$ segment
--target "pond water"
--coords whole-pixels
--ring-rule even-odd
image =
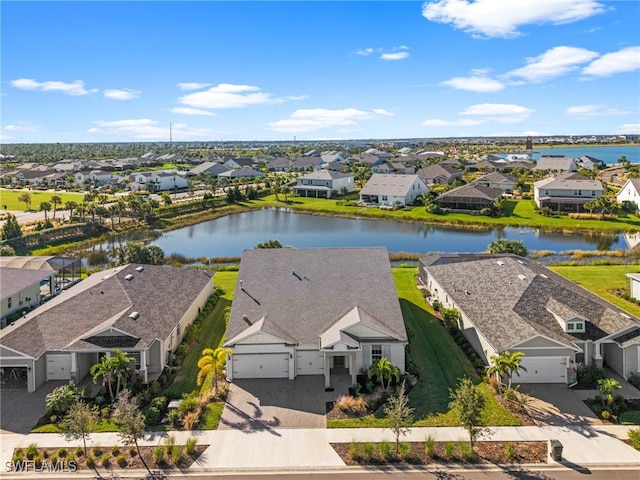
[[[385,220],[352,219],[320,216],[296,213],[286,209],[271,208],[231,215],[164,233],[159,233],[152,243],[161,247],[166,255],[179,254],[192,258],[240,256],[243,250],[253,248],[258,243],[273,239],[279,240],[282,244],[296,248],[385,246],[391,252],[425,253],[430,252],[485,252],[490,242],[501,238],[524,241],[528,250],[550,250],[558,252],[575,249],[586,250],[611,250],[628,247],[621,235],[565,235],[558,233],[545,233],[531,228],[509,228],[489,230],[470,230],[438,226],[421,223],[408,223]]]

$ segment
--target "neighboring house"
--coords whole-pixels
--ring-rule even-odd
[[[158,376],[170,362],[188,327],[204,307],[213,290],[211,274],[199,270],[147,265],[127,265],[94,274],[45,303],[0,332],[0,368],[11,367],[25,377],[27,391],[32,392],[48,380],[57,380],[79,382],[104,355],[110,356],[114,349],[120,349],[135,359],[135,367],[144,383]]]
[[[267,164],[267,168],[272,171],[279,172],[287,172],[291,170],[293,162],[290,158],[284,157],[280,157],[274,159]]]
[[[324,163],[343,162],[344,158],[340,152],[334,151],[330,151],[328,152],[324,152],[320,155]]]
[[[460,210],[481,210],[484,208],[492,208],[496,199],[502,196],[504,191],[481,185],[471,184],[467,184],[444,192],[434,199],[434,202],[443,209]]]
[[[6,318],[14,313],[23,311],[26,313],[41,303],[41,284],[52,284],[55,272],[39,270],[33,270],[17,268],[0,267],[0,318],[1,326],[4,327]]]
[[[497,172],[493,172],[476,179],[472,181],[473,184],[482,185],[495,189],[499,189],[507,193],[513,193],[514,187],[518,180],[514,177],[510,175]]]
[[[534,199],[536,204],[539,208],[548,207],[558,211],[582,211],[585,203],[595,200],[603,194],[603,186],[601,182],[578,174],[573,173],[549,177],[534,183]]]
[[[373,173],[390,174],[395,172],[395,169],[391,163],[391,162],[386,161],[371,167],[371,170]]]
[[[636,300],[640,300],[640,273],[633,273],[625,275],[630,279],[630,296]]]
[[[43,295],[54,295],[80,281],[82,266],[81,259],[77,258],[57,256],[2,256],[0,259],[0,267],[5,268],[43,271],[49,273],[50,278],[48,291],[43,289]]]
[[[188,184],[184,177],[174,172],[165,171],[157,170],[159,171],[137,172],[129,175],[129,188],[133,191],[143,190],[158,191],[163,191],[187,188]]]
[[[418,197],[424,194],[428,194],[430,190],[420,178],[419,175],[373,174],[367,182],[360,192],[360,202],[382,206],[411,205],[415,203]]]
[[[561,155],[545,155],[540,158],[533,170],[540,171],[547,171],[563,173],[567,173],[576,172],[578,169],[575,159]]]
[[[292,168],[298,171],[315,171],[320,170],[324,162],[320,156],[312,156],[308,157],[306,156],[297,157],[293,162]]]
[[[636,206],[640,206],[640,179],[629,179],[619,191],[616,195],[616,199],[618,203],[622,203],[626,201],[630,202],[634,202]]]
[[[331,375],[349,372],[352,383],[356,383],[356,376],[378,359],[386,357],[404,373],[407,336],[386,250],[382,248],[338,248],[334,249],[262,249],[244,250],[242,258],[224,346],[234,351],[227,363],[227,377],[230,381],[246,378],[295,378],[300,375],[324,375],[325,387],[331,387]]]
[[[242,168],[238,169],[230,170],[218,174],[218,178],[228,180],[238,178],[260,178],[265,177],[265,173],[249,168]]]
[[[248,168],[252,168],[256,165],[253,159],[241,157],[236,158],[231,158],[225,161],[224,164],[226,166],[233,169]]]
[[[220,174],[231,170],[232,169],[220,163],[214,162],[204,162],[189,170],[184,176],[188,178],[193,177],[199,175],[208,175],[212,177],[216,177]]]
[[[354,191],[354,176],[338,172],[325,170],[320,170],[305,175],[298,178],[296,186],[293,187],[294,194],[298,196],[321,198],[331,198],[333,193],[343,194]]]
[[[443,185],[450,184],[457,180],[462,181],[462,173],[458,170],[449,166],[444,166],[437,164],[433,164],[420,169],[416,173],[427,185],[436,184],[441,184]]]
[[[605,165],[604,161],[588,156],[582,156],[577,159],[577,166],[584,169],[591,170],[597,170],[604,167]]]
[[[640,323],[639,319],[545,267],[516,255],[464,254],[434,254],[421,259],[419,267],[421,279],[431,295],[431,301],[438,300],[444,308],[455,308],[461,313],[458,327],[487,366],[492,356],[505,351],[525,353],[521,365],[528,369],[513,377],[514,383],[555,383],[572,384],[576,383],[575,370],[578,364],[595,365],[600,368],[607,366],[626,378],[640,370]]]
[[[94,186],[103,185],[113,181],[115,178],[116,182],[120,177],[108,171],[95,170],[88,172],[77,172],[73,174],[76,184],[81,185],[86,181],[94,185]]]
[[[411,175],[416,173],[415,171],[415,167],[412,165],[406,163],[400,162],[392,162],[391,165],[392,168],[394,173],[399,174]]]

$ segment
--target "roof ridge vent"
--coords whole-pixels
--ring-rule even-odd
[[[134,277],[132,274],[128,274],[124,277],[127,281],[131,281]]]

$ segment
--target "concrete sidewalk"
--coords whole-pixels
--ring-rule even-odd
[[[155,433],[139,443],[144,446],[155,446],[169,435],[175,435],[178,444],[182,444],[190,437],[196,437],[200,445],[211,445],[192,466],[191,470],[312,469],[345,467],[344,463],[331,447],[330,443],[368,442],[391,441],[395,438],[391,429],[276,429],[253,431],[227,429],[214,431],[168,432]],[[492,427],[482,440],[506,441],[545,441],[557,438],[563,445],[563,464],[584,466],[605,464],[640,468],[640,453],[623,442],[631,426],[598,425],[586,426],[513,427]],[[67,442],[64,436],[57,434],[3,434],[0,438],[0,459],[2,463],[10,461],[13,449],[35,443],[41,447],[65,446],[71,448],[82,445],[81,440]],[[421,442],[430,435],[438,441],[464,441],[468,438],[465,429],[454,427],[413,428],[402,440]],[[93,433],[88,441],[89,446],[110,446],[121,443],[117,433]]]

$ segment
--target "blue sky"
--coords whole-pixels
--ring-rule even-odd
[[[519,135],[640,134],[640,1],[552,0],[450,0],[374,2],[271,1],[123,2],[15,2],[1,1],[1,142],[101,142],[168,141],[171,122],[174,141],[293,140]]]

